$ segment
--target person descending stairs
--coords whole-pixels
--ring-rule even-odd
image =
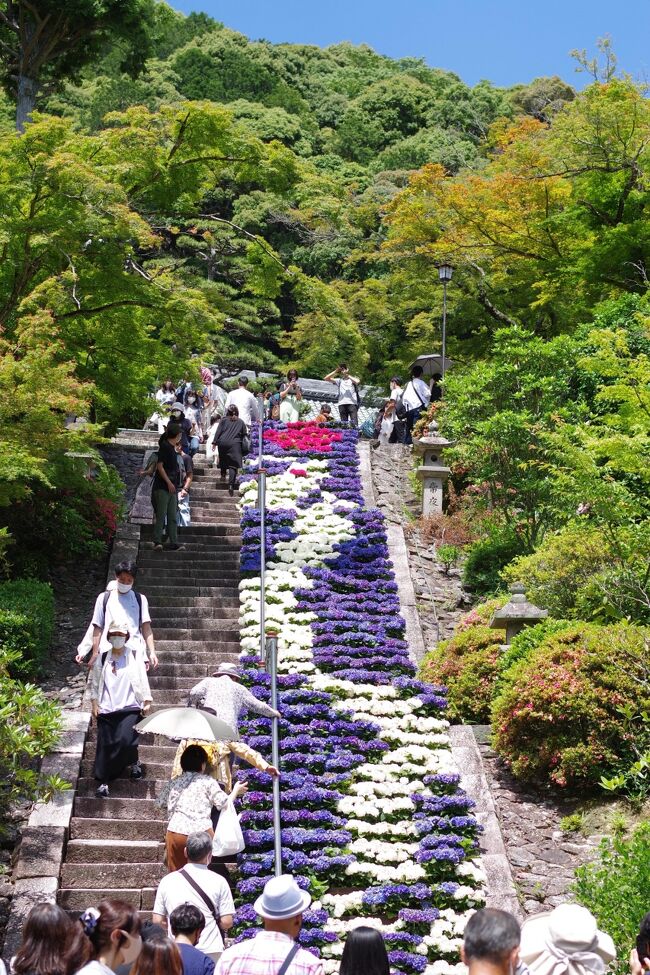
[[[191,495],[192,527],[180,529],[180,551],[153,551],[151,525],[142,526],[138,558],[138,587],[147,595],[160,663],[149,675],[154,702],[152,710],[185,704],[189,689],[223,663],[239,660],[239,555],[241,540],[238,511],[225,486],[203,456],[197,455]],[[125,777],[111,783],[109,799],[96,798],[93,774],[96,732],[92,727],[86,741],[67,848],[60,879],[59,904],[70,911],[79,911],[107,896],[123,898],[144,912],[152,911],[155,888],[166,871],[163,862],[166,821],[154,800],[170,777],[176,745],[167,739],[144,735],[139,749],[144,775],[138,782]]]

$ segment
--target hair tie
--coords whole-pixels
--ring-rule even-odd
[[[100,911],[94,907],[87,908],[81,915],[79,919],[83,927],[85,933],[89,938],[97,926],[100,916]]]

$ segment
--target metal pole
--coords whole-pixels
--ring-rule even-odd
[[[280,781],[278,776],[273,776],[273,820],[274,842],[274,871],[276,876],[280,876],[282,872],[282,852],[280,802]],[[268,639],[268,647],[267,656],[270,664],[269,668],[271,680],[271,705],[276,711],[278,702],[277,672],[278,639],[276,634],[271,634]],[[272,720],[272,764],[279,769],[280,760],[279,749],[279,720],[275,716]]]
[[[258,472],[258,507],[260,518],[260,656],[263,663],[266,658],[265,587],[266,558],[265,545],[266,471],[261,468]]]
[[[259,423],[258,459],[258,467],[261,467],[263,452],[264,413],[264,399],[263,394],[260,394],[258,401]]]
[[[446,330],[447,308],[447,281],[443,279],[443,307],[442,330],[442,357],[441,370],[443,386],[444,391],[445,368],[446,352]]]

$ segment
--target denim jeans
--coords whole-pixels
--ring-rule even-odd
[[[408,410],[405,420],[405,438],[404,442],[408,445],[413,443],[412,436],[412,432],[413,428],[419,419],[423,409],[422,405],[414,409]]]

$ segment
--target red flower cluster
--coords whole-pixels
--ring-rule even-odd
[[[342,439],[342,432],[325,428],[313,423],[298,422],[287,424],[285,430],[265,429],[264,434],[264,440],[276,444],[284,450],[294,450],[300,453],[328,453],[332,444]]]

